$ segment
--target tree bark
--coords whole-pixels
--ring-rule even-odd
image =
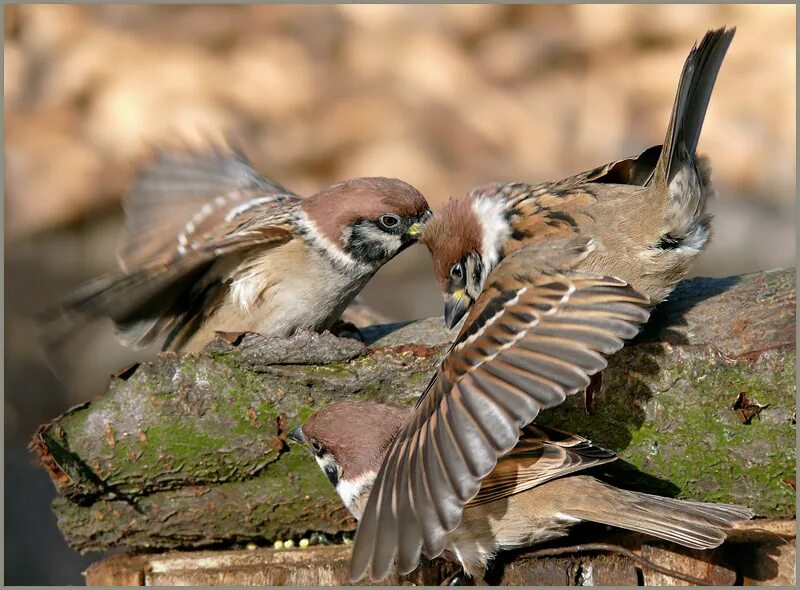
[[[333,545],[280,551],[264,548],[240,550],[197,551],[115,556],[91,565],[85,573],[88,586],[140,585],[155,586],[187,585],[196,586],[224,585],[229,586],[331,586],[348,585],[350,547]],[[607,543],[624,543],[625,548],[657,565],[698,578],[716,586],[731,586],[735,584],[795,586],[795,520],[776,521],[753,521],[734,531],[726,544],[713,551],[693,551],[667,544],[653,543],[640,535],[606,535]],[[504,554],[497,558],[487,577],[487,582],[507,586],[659,586],[690,585],[686,582],[644,566],[625,555],[599,551],[567,553],[559,556],[540,556],[535,550]],[[439,559],[424,562],[410,575],[391,574],[381,585],[437,585],[460,570],[455,563]],[[374,581],[367,578],[360,585],[374,585]]]
[[[83,552],[122,547],[141,549],[195,548],[226,543],[266,542],[316,531],[333,533],[355,527],[323,474],[304,449],[286,443],[285,433],[321,406],[340,399],[365,399],[411,406],[425,387],[452,337],[438,319],[365,328],[364,343],[327,334],[301,334],[289,340],[266,339],[256,335],[225,335],[199,355],[162,354],[156,361],[135,366],[114,376],[105,396],[74,408],[39,429],[32,444],[61,495],[53,505],[60,527],[70,545]],[[724,279],[695,279],[683,282],[635,341],[611,359],[600,388],[591,398],[572,396],[561,407],[542,413],[539,421],[584,435],[621,455],[616,473],[638,489],[698,500],[730,502],[749,506],[764,517],[794,517],[795,465],[795,270],[780,270]]]

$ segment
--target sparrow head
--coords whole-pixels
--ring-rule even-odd
[[[510,226],[500,201],[486,196],[476,196],[471,193],[464,197],[450,201],[426,223],[421,240],[430,251],[433,261],[435,275],[443,294],[445,324],[453,329],[482,292],[488,274],[500,260],[503,244],[510,233]]]
[[[430,214],[430,209],[423,195],[414,187],[398,179],[376,177],[351,179],[337,183],[306,199],[301,206],[306,219],[329,248],[334,248],[353,263],[374,270],[417,240],[421,233],[423,224]]]
[[[363,507],[361,500],[365,499],[379,470],[387,449],[408,416],[408,410],[371,402],[343,401],[327,406],[316,412],[301,426],[288,433],[289,438],[308,447],[322,470],[335,487],[345,505],[356,518],[360,517]]]

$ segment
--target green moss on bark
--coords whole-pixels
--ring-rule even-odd
[[[679,491],[679,498],[746,504],[762,516],[785,517],[794,515],[795,495],[787,481],[795,481],[795,385],[794,349],[769,350],[755,358],[729,359],[706,347],[663,348],[659,345],[641,345],[621,352],[606,372],[602,390],[594,399],[595,415],[589,415],[581,405],[583,399],[573,399],[563,406],[542,414],[540,422],[587,435],[596,443],[617,451],[621,458],[650,475],[667,480]],[[750,424],[743,424],[732,407],[739,393],[744,391],[750,400],[767,406]]]
[[[334,531],[353,527],[328,481],[304,449],[286,445],[285,431],[303,422],[316,409],[341,399],[364,399],[410,406],[416,401],[447,348],[448,334],[438,321],[422,321],[398,330],[428,344],[397,344],[403,339],[385,328],[369,331],[378,339],[372,347],[328,336],[305,336],[287,342],[246,337],[238,347],[218,343],[202,355],[164,354],[152,363],[144,363],[126,379],[113,378],[106,396],[74,409],[44,427],[35,443],[60,492],[65,496],[54,504],[59,524],[70,544],[86,552],[114,547],[189,547],[298,535],[308,530]],[[793,271],[783,271],[722,280],[702,279],[683,283],[638,341],[613,357],[588,414],[581,394],[540,415],[540,422],[575,432],[618,452],[622,460],[614,464],[623,485],[696,500],[732,502],[749,506],[760,516],[794,516],[794,491],[785,482],[795,480],[795,356]],[[740,391],[767,408],[749,424],[742,424],[731,407]]]

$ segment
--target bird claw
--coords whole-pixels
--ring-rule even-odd
[[[602,372],[598,372],[591,376],[589,384],[584,392],[585,411],[590,415],[594,415],[594,394],[600,392],[602,385]]]
[[[475,584],[473,579],[465,573],[463,569],[459,569],[448,576],[440,583],[440,586],[474,586]]]
[[[346,338],[356,340],[363,342],[365,341],[363,334],[359,328],[355,324],[346,321],[338,320],[329,330],[330,333],[340,338]]]

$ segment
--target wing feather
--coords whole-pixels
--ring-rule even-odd
[[[230,145],[217,145],[207,149],[193,149],[182,151],[171,149],[156,150],[152,158],[139,168],[123,201],[128,231],[117,256],[123,269],[133,268],[147,262],[166,249],[177,247],[177,237],[184,233],[187,239],[223,221],[235,210],[246,210],[248,205],[257,203],[263,208],[301,199],[277,183],[260,175],[240,151]]]
[[[108,316],[115,322],[119,338],[131,346],[145,346],[159,335],[178,327],[190,325],[197,313],[196,299],[204,297],[203,291],[213,286],[205,278],[205,274],[217,259],[249,249],[273,247],[292,239],[291,220],[299,198],[274,182],[259,175],[240,152],[227,146],[218,146],[206,151],[158,151],[153,159],[140,169],[125,199],[128,231],[118,256],[122,272],[105,276],[81,288],[61,304],[61,311],[92,317]]]
[[[554,429],[530,425],[523,430],[519,443],[508,453],[499,459],[497,466],[483,481],[480,491],[468,504],[469,508],[496,500],[531,489],[553,479],[598,465],[616,460],[617,456],[613,452],[591,444],[591,442],[577,435],[570,435]]]
[[[351,580],[358,580],[371,569],[374,580],[387,576],[396,554],[402,571],[411,571],[423,553],[432,559],[445,549],[448,534],[459,525],[465,505],[478,495],[485,478],[497,469],[498,460],[514,449],[522,429],[532,422],[541,409],[552,407],[588,385],[588,376],[606,367],[604,356],[621,348],[624,339],[637,334],[637,324],[646,321],[648,300],[619,279],[575,274],[567,268],[561,273],[539,271],[535,255],[521,251],[506,258],[490,275],[487,285],[439,369],[387,453],[372,490],[357,532],[351,566]],[[536,456],[561,457],[561,473],[592,461],[610,460],[608,453],[592,459],[579,454],[580,441],[573,441],[572,455],[564,452],[565,445],[554,447],[527,441],[515,457],[524,451]],[[522,482],[511,480],[504,463],[496,479],[480,497],[480,501],[557,476],[538,472],[527,473]]]

